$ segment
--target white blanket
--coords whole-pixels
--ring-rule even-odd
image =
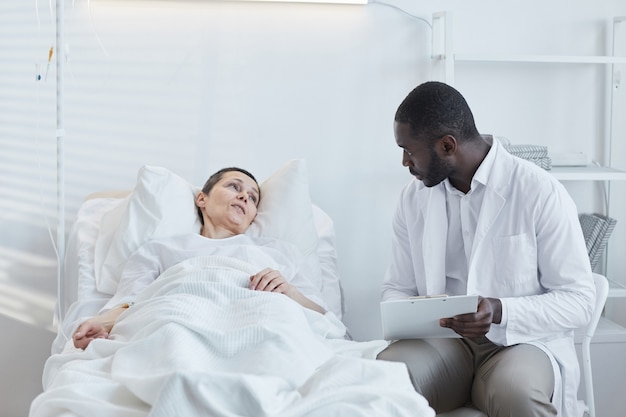
[[[373,360],[386,345],[385,341],[353,342],[342,339],[346,329],[332,313],[322,315],[304,308],[284,295],[248,290],[248,276],[256,272],[252,266],[232,258],[216,257],[199,257],[184,262],[169,269],[141,294],[137,303],[121,315],[108,340],[94,340],[85,351],[71,351],[51,356],[46,363],[43,379],[44,392],[36,398],[31,407],[30,417],[59,416],[119,417],[144,416],[242,416],[319,417],[396,416],[431,417],[435,415],[423,397],[414,391],[404,364]]]

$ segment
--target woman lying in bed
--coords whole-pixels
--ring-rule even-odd
[[[317,289],[306,277],[312,277],[304,258],[290,243],[243,234],[255,217],[259,200],[259,187],[251,175],[240,170],[227,170],[212,179],[194,201],[204,223],[200,233],[188,233],[162,240],[156,239],[141,246],[126,265],[114,296],[103,310],[108,312],[82,323],[63,353],[52,355],[46,362],[42,379],[44,391],[32,402],[29,417],[87,416],[92,417],[250,416],[259,417],[321,417],[336,416],[433,417],[434,413],[424,398],[413,389],[405,364],[374,359],[388,344],[382,340],[359,342],[345,340],[346,327],[331,311],[322,315],[326,306]],[[129,309],[119,306],[134,303]]]
[[[138,294],[168,268],[184,260],[199,256],[217,255],[232,256],[263,268],[251,276],[249,286],[251,290],[282,293],[305,307],[323,314],[325,310],[320,296],[306,277],[306,272],[298,269],[304,262],[293,264],[300,257],[294,248],[277,240],[253,238],[243,234],[256,216],[261,196],[258,183],[252,174],[240,168],[231,167],[222,169],[211,176],[196,197],[195,203],[203,226],[199,235],[193,234],[149,242],[138,250],[130,259],[121,277],[116,293],[103,309],[104,313],[82,323],[73,334],[74,347],[85,349],[93,339],[108,338],[116,320],[135,300]]]

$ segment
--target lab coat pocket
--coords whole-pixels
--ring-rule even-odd
[[[516,292],[532,292],[537,284],[537,253],[535,240],[527,233],[518,235],[499,237],[494,240],[494,250],[496,269],[496,279],[498,284],[506,287],[515,288]]]

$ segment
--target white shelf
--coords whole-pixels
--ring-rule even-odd
[[[547,55],[522,55],[490,54],[457,54],[454,54],[454,60],[458,62],[500,62],[523,63],[553,63],[576,64],[605,64],[626,63],[626,57],[600,56],[569,56]],[[444,56],[437,56],[441,59]]]
[[[443,63],[443,81],[454,86],[455,70],[455,64],[463,62],[503,63],[543,64],[626,64],[626,56],[601,55],[597,56],[573,55],[540,55],[477,53],[455,53],[454,48],[451,13],[446,12],[433,13],[433,53],[432,58]],[[593,165],[586,166],[554,166],[548,172],[560,181],[611,181],[626,180],[626,172],[612,168]],[[626,286],[610,281],[609,297],[626,297]],[[615,25],[622,22],[626,22],[626,16],[613,18],[613,38],[615,35]],[[607,104],[610,112],[613,105],[612,101]],[[607,139],[609,146],[613,138],[610,135]],[[619,331],[626,335],[626,330],[622,329]],[[612,50],[612,44],[608,50]]]
[[[553,166],[551,170],[548,171],[557,179],[561,181],[582,181],[586,180],[593,181],[603,181],[626,180],[626,172],[611,168],[591,165],[589,166],[574,166],[570,167],[562,166]]]

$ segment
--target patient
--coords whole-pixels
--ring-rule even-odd
[[[194,200],[203,226],[199,234],[189,234],[148,242],[132,255],[123,272],[115,294],[103,309],[103,313],[80,324],[73,335],[74,346],[83,350],[95,339],[108,337],[118,317],[133,304],[138,294],[168,268],[184,260],[199,256],[231,256],[260,267],[259,271],[249,277],[249,289],[255,291],[265,291],[283,294],[306,308],[325,314],[324,304],[319,293],[308,279],[304,260],[295,247],[287,243],[271,239],[253,238],[244,234],[256,216],[261,196],[259,186],[253,175],[240,168],[231,167],[222,169],[211,176]]]

